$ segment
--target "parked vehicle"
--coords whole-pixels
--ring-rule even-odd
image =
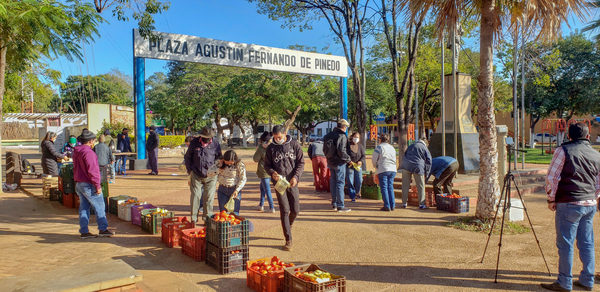
[[[537,143],[556,143],[557,139],[556,136],[548,133],[538,133],[534,135],[534,142]]]

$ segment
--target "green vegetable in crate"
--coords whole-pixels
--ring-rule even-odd
[[[319,270],[316,270],[312,272],[296,272],[295,276],[306,281],[314,283],[322,283],[330,281],[335,276],[327,272]]]

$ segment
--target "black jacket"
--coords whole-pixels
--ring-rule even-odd
[[[149,134],[148,139],[146,143],[146,150],[149,151],[153,151],[154,149],[159,147],[159,135],[154,131],[150,131]]]
[[[324,146],[322,141],[314,141],[316,142],[311,143],[308,148],[308,154],[310,159],[312,159],[316,157],[325,157],[325,155],[323,151],[323,146]]]
[[[267,148],[265,158],[264,167],[267,173],[271,175],[275,172],[285,177],[289,182],[292,178],[296,178],[299,181],[304,168],[304,161],[302,148],[297,141],[292,139],[291,135],[287,135],[285,144],[279,145],[272,142]]]
[[[359,142],[357,145],[358,147],[357,152],[353,152],[351,149],[352,144],[349,144],[347,150],[350,157],[351,161],[356,163],[360,161],[361,161],[364,165],[366,156],[365,155],[365,150],[362,143]]]
[[[192,171],[201,178],[207,178],[209,168],[211,167],[223,157],[220,145],[217,141],[214,140],[209,144],[205,147],[203,147],[199,137],[192,140],[184,157],[186,168],[189,175]]]
[[[125,135],[122,133],[118,135],[117,149],[121,151],[122,152],[132,152],[130,141],[130,139],[128,135]]]
[[[561,146],[565,155],[565,161],[560,176],[561,176],[556,193],[556,202],[562,203],[580,201],[591,200],[595,199],[596,186],[596,182],[600,169],[600,153],[591,147],[589,141],[585,140],[578,140],[565,143]]]
[[[60,153],[56,150],[53,141],[47,140],[42,142],[41,147],[42,156],[41,161],[43,173],[54,176],[58,176],[58,172],[59,173],[57,160],[66,157]]]
[[[339,128],[335,128],[332,132],[328,133],[324,138],[324,148],[323,148],[327,161],[328,165],[337,166],[346,164],[350,162],[350,157],[347,152],[348,139],[346,133]]]

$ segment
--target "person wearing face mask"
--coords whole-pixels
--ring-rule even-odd
[[[302,174],[304,167],[304,161],[302,148],[296,140],[293,140],[291,136],[286,134],[285,126],[278,125],[273,128],[273,142],[267,147],[266,152],[264,165],[266,172],[272,177],[274,184],[279,180],[279,176],[284,177],[290,184],[288,188],[282,193],[276,190],[282,226],[286,243],[282,249],[289,251],[292,247],[292,237],[291,228],[299,212],[299,197],[298,182]]]
[[[77,138],[73,135],[71,135],[68,140],[64,145],[62,150],[62,154],[70,158],[72,158],[72,155],[74,150],[76,146],[80,145],[82,144],[78,143]]]
[[[349,212],[351,209],[344,207],[344,191],[346,176],[347,165],[350,163],[350,157],[347,152],[348,140],[346,132],[350,124],[345,119],[341,119],[337,124],[337,127],[331,132],[324,137],[324,152],[327,159],[328,167],[330,171],[330,186],[332,197],[332,206],[335,211],[340,212]]]
[[[264,211],[264,205],[265,197],[267,198],[270,209],[267,211],[273,213],[275,212],[271,190],[270,181],[271,181],[270,176],[266,171],[264,167],[264,159],[266,154],[266,150],[269,144],[271,143],[272,135],[270,132],[264,132],[261,136],[259,140],[260,143],[257,148],[253,156],[253,160],[258,163],[257,171],[256,173],[260,181],[260,200],[258,208],[258,211]]]
[[[317,192],[321,191],[326,192],[330,192],[330,184],[329,186],[330,175],[329,170],[327,166],[327,160],[324,153],[323,148],[323,141],[318,140],[311,143],[308,148],[308,155],[311,160],[313,169],[314,182],[315,188]]]
[[[192,140],[188,149],[184,157],[187,172],[190,176],[189,184],[191,192],[190,202],[191,206],[191,218],[192,222],[197,222],[199,209],[202,201],[203,209],[203,220],[205,221],[213,215],[213,205],[216,187],[217,179],[215,172],[208,171],[223,157],[220,144],[213,139],[213,130],[207,126],[201,130],[199,137]]]
[[[230,211],[225,209],[225,206],[232,197],[234,200],[234,214],[239,215],[241,203],[242,188],[245,186],[246,180],[246,169],[244,164],[238,157],[235,151],[229,150],[224,153],[222,160],[218,162],[216,166],[218,175],[217,178],[219,185],[217,192],[218,196],[219,211]]]
[[[361,168],[365,159],[365,150],[363,146],[360,142],[360,135],[358,132],[354,132],[351,136],[351,139],[348,148],[348,155],[350,156],[351,164],[347,166],[347,181],[349,193],[352,202],[356,202],[356,197],[360,197],[360,192],[362,184],[362,173]]]

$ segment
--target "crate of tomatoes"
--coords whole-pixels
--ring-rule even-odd
[[[346,277],[332,274],[322,269],[318,266],[314,264],[306,264],[308,265],[303,265],[285,268],[284,275],[284,291],[297,292],[335,291],[344,292],[346,291]]]
[[[437,194],[436,197],[437,209],[439,210],[451,212],[456,213],[464,213],[469,212],[469,197],[463,197],[457,194]]]
[[[206,243],[206,263],[217,270],[220,274],[227,274],[246,270],[246,266],[249,255],[249,249],[247,245],[224,248],[220,248],[209,242]]]
[[[182,253],[183,253],[197,261],[204,261],[206,256],[206,236],[205,227],[199,228],[193,228],[180,230],[181,237],[180,240],[180,244],[182,248]]]
[[[247,274],[247,286],[253,290],[259,292],[283,292],[284,272],[284,268],[296,266],[292,263],[286,263],[275,256],[270,258],[264,258],[247,262],[246,268]]]
[[[174,217],[170,218],[164,218],[162,222],[161,229],[162,229],[161,234],[162,241],[169,247],[171,248],[180,246],[181,230],[193,228],[195,227],[194,223],[188,221],[186,217]]]
[[[248,244],[249,234],[249,221],[242,217],[238,216],[233,213],[229,214],[225,211],[223,211],[212,216],[212,218],[206,222],[207,234],[207,241],[220,248],[234,247]]]

